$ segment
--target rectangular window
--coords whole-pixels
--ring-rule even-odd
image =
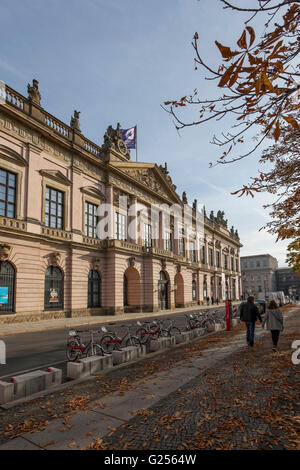
[[[97,215],[97,210],[98,206],[94,204],[87,202],[85,202],[85,235],[89,237],[96,238],[96,231],[98,218]]]
[[[224,268],[227,269],[228,269],[228,256],[226,255],[224,255]]]
[[[179,238],[179,255],[184,257],[185,255],[185,239],[183,238]]]
[[[234,259],[235,258],[231,257],[231,271],[234,271]]]
[[[171,233],[169,232],[165,232],[164,235],[164,242],[165,250],[170,251],[172,251],[172,240]]]
[[[213,249],[211,248],[209,248],[209,262],[210,266],[213,266],[214,262],[213,264]]]
[[[218,250],[216,253],[216,266],[219,267],[220,267],[220,253]]]
[[[237,273],[239,269],[238,268],[238,259],[236,259],[236,271]]]
[[[201,251],[201,263],[204,264],[205,264],[206,261],[205,256],[205,246],[202,246]]]
[[[116,240],[126,241],[127,239],[127,216],[118,212],[115,212],[115,233],[114,235]]]
[[[45,210],[45,226],[52,228],[63,229],[63,225],[64,219],[63,215],[64,211],[64,193],[55,189],[46,186]]]
[[[0,216],[2,216],[11,218],[15,218],[16,191],[16,175],[0,168]]]
[[[190,246],[189,244],[190,252],[190,259],[192,262],[196,262],[197,261],[196,252],[196,246],[195,242],[191,241],[190,242]]]
[[[149,224],[144,224],[144,246],[149,247],[153,246],[152,245],[152,232],[151,225]]]

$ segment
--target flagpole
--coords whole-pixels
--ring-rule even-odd
[[[136,163],[138,161],[138,157],[137,144],[137,124],[136,126]]]

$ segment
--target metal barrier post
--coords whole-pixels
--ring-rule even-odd
[[[229,331],[231,330],[231,316],[232,310],[231,301],[229,300],[225,300],[226,312],[226,330]]]

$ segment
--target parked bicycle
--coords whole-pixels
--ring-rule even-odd
[[[169,325],[163,330],[167,331],[169,336],[173,336],[181,334],[181,331],[179,327],[175,326],[174,325],[174,320],[168,319],[169,323]]]
[[[136,334],[142,344],[146,344],[149,340],[153,339],[154,340],[159,338],[160,337],[165,336],[165,337],[169,336],[169,335],[168,331],[163,328],[162,327],[162,322],[159,320],[155,320],[151,322],[149,321],[145,321],[142,323],[139,321],[137,321],[137,324],[140,328],[137,329]]]
[[[138,336],[132,335],[130,331],[130,325],[121,325],[119,326],[127,329],[126,334],[121,338],[117,333],[115,327],[116,323],[108,323],[112,327],[112,331],[108,331],[105,327],[100,328],[106,334],[101,338],[100,343],[101,346],[106,353],[111,353],[114,349],[121,350],[125,346],[132,346],[141,347],[142,345],[140,341]]]
[[[69,330],[69,336],[67,346],[66,354],[68,361],[75,361],[83,357],[88,357],[96,355],[103,356],[104,352],[101,346],[94,341],[94,335],[100,332],[92,330],[87,331],[73,330]],[[90,338],[89,342],[85,345],[82,341],[80,335],[78,333],[90,333]]]
[[[184,314],[186,322],[186,326],[185,327],[186,331],[189,331],[200,327],[200,323],[197,319],[196,320],[192,314],[189,315],[185,314]]]
[[[206,333],[214,331],[215,328],[213,319],[210,312],[206,311],[201,311],[203,312],[198,312],[193,315],[194,320],[198,322],[199,327],[204,329]]]

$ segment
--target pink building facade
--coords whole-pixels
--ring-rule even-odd
[[[106,129],[103,146],[98,146],[84,137],[80,130],[79,113],[75,112],[69,127],[43,109],[37,80],[28,88],[28,98],[6,86],[0,100],[0,321],[4,322],[90,315],[121,314],[125,311],[150,312],[205,303],[207,297],[222,301],[226,298],[240,299],[240,241],[236,231],[227,229],[227,222],[219,210],[218,217],[203,215],[203,233],[199,240],[195,234],[196,206],[191,207],[192,235],[184,233],[183,226],[179,227],[180,237],[174,237],[174,216],[171,212],[169,225],[163,223],[164,212],[174,205],[183,209],[186,202],[185,195],[180,198],[166,168],[152,163],[132,162],[128,151],[122,139],[119,127]],[[151,218],[151,206],[165,207],[159,213],[157,221],[157,238],[153,238],[154,222]],[[105,236],[98,238],[99,220],[105,227]],[[106,218],[111,222],[104,225]]]

